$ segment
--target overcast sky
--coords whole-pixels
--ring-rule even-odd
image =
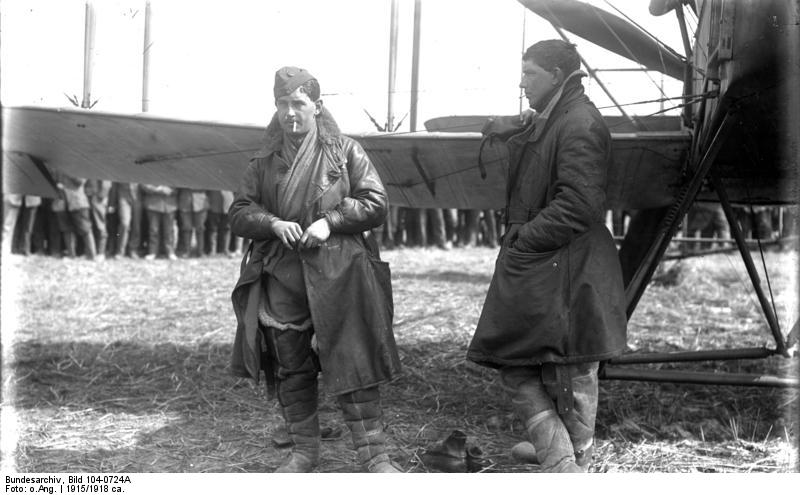
[[[305,67],[320,80],[324,100],[346,132],[375,131],[364,111],[371,113],[382,124],[386,121],[387,107],[390,0],[242,0],[208,1],[152,0],[152,26],[150,78],[150,111],[155,114],[192,119],[266,123],[274,110],[271,88],[275,69],[286,64]],[[512,114],[520,110],[518,83],[522,46],[558,36],[551,26],[514,0],[422,0],[422,16],[418,127],[429,117],[463,114]],[[0,94],[4,105],[71,106],[65,94],[82,98],[85,0],[0,0],[3,21],[0,27]],[[142,107],[142,62],[145,0],[95,1],[96,26],[91,92],[97,110],[113,112],[140,112]],[[681,84],[658,73],[603,73],[603,79],[621,103],[657,98],[663,78],[666,95],[679,96]],[[400,0],[397,83],[394,108],[398,122],[409,110],[410,78],[414,0]],[[646,0],[597,0],[590,2],[610,11],[613,4],[681,53],[679,33],[674,14],[658,18],[648,15]],[[574,36],[581,54],[596,68],[636,67],[633,64]],[[611,104],[594,82],[588,82],[590,96],[600,108]],[[637,115],[659,111],[659,105],[644,105],[630,109]],[[407,117],[401,130],[409,130]],[[603,113],[619,114],[612,108]]]

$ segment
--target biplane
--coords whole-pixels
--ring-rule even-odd
[[[733,213],[732,204],[797,204],[797,170],[800,154],[800,0],[651,0],[650,9],[654,15],[675,15],[683,40],[683,55],[669,47],[629,20],[578,0],[519,0],[525,7],[550,22],[562,36],[572,33],[639,64],[643,69],[660,73],[683,82],[682,117],[669,119],[630,118],[626,129],[612,128],[614,162],[608,180],[608,207],[636,211],[619,252],[625,274],[628,317],[632,314],[687,211],[696,199],[721,203],[774,341],[774,347],[637,354],[626,354],[603,367],[602,377],[609,379],[666,381],[761,386],[798,386],[797,378],[630,368],[635,364],[789,356],[799,340],[797,322],[788,333],[780,328],[773,306],[764,290],[746,242]],[[3,108],[3,192],[50,196],[55,192],[49,170],[56,169],[78,177],[206,189],[236,189],[239,177],[251,154],[260,148],[263,126],[167,119],[144,114],[126,115],[87,110],[32,107]],[[361,143],[379,171],[393,205],[418,208],[492,209],[504,207],[506,151],[501,143],[483,142],[480,132],[446,132],[440,122],[428,122],[428,128],[440,130],[404,133],[366,133],[351,135]],[[683,14],[690,8],[697,18],[696,31],[690,34]]]

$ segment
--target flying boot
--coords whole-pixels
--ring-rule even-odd
[[[386,452],[385,435],[381,418],[380,394],[378,386],[336,396],[342,410],[344,419],[351,432],[354,447],[359,462],[364,470],[371,473],[399,473],[403,472],[389,457]]]
[[[544,385],[538,377],[534,377],[521,383],[514,394],[512,401],[515,412],[525,425],[530,442],[534,447],[537,460],[541,467],[543,472],[584,472],[576,463],[573,445],[566,427],[556,411],[554,403],[547,393]]]
[[[588,470],[592,457],[594,446],[595,423],[598,400],[598,362],[574,365],[575,369],[572,374],[571,383],[573,394],[573,408],[561,417],[569,434],[575,450],[576,463],[584,472]]]
[[[277,330],[269,328],[267,332],[273,357],[277,363],[277,394],[289,437],[292,443],[292,451],[275,471],[277,473],[309,473],[319,464],[320,444],[320,430],[318,414],[318,383],[317,378],[318,370],[312,356],[308,332],[301,332],[290,330]]]

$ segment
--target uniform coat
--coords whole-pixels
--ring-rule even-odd
[[[525,128],[508,138],[509,166],[507,197],[509,229],[496,262],[495,270],[475,334],[468,350],[468,359],[489,367],[540,365],[547,362],[573,363],[603,360],[623,352],[626,341],[626,318],[621,271],[614,242],[604,223],[606,179],[611,160],[610,134],[600,114],[586,96],[580,82],[581,72],[576,72],[567,79],[545,110]]]
[[[337,395],[387,382],[396,376],[400,368],[392,327],[393,308],[389,268],[367,241],[364,232],[381,224],[385,216],[387,201],[385,190],[367,155],[357,142],[341,134],[329,113],[325,109],[317,118],[319,140],[324,150],[326,172],[317,187],[316,199],[307,209],[307,217],[299,222],[304,230],[316,219],[326,217],[330,225],[331,237],[318,248],[299,250],[324,383],[329,392]],[[281,156],[282,131],[275,118],[267,130],[267,145],[250,161],[229,212],[231,229],[234,234],[253,240],[243,260],[241,274],[232,294],[233,307],[237,318],[237,329],[232,358],[232,371],[237,375],[258,379],[262,368],[271,379],[271,365],[264,350],[266,344],[259,329],[258,304],[262,290],[261,278],[270,275],[271,261],[284,246],[271,229],[271,221],[277,218],[277,183],[290,166]]]

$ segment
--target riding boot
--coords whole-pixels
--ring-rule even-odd
[[[554,402],[549,396],[544,385],[538,377],[534,377],[521,383],[516,389],[512,401],[516,414],[524,422],[529,439],[535,449],[536,457],[541,467],[543,472],[584,472],[576,463],[573,445],[566,427],[556,411]]]
[[[386,452],[385,435],[381,418],[380,394],[378,386],[336,396],[343,413],[344,420],[350,429],[354,448],[359,462],[364,470],[371,473],[399,473],[403,471],[393,463]]]

